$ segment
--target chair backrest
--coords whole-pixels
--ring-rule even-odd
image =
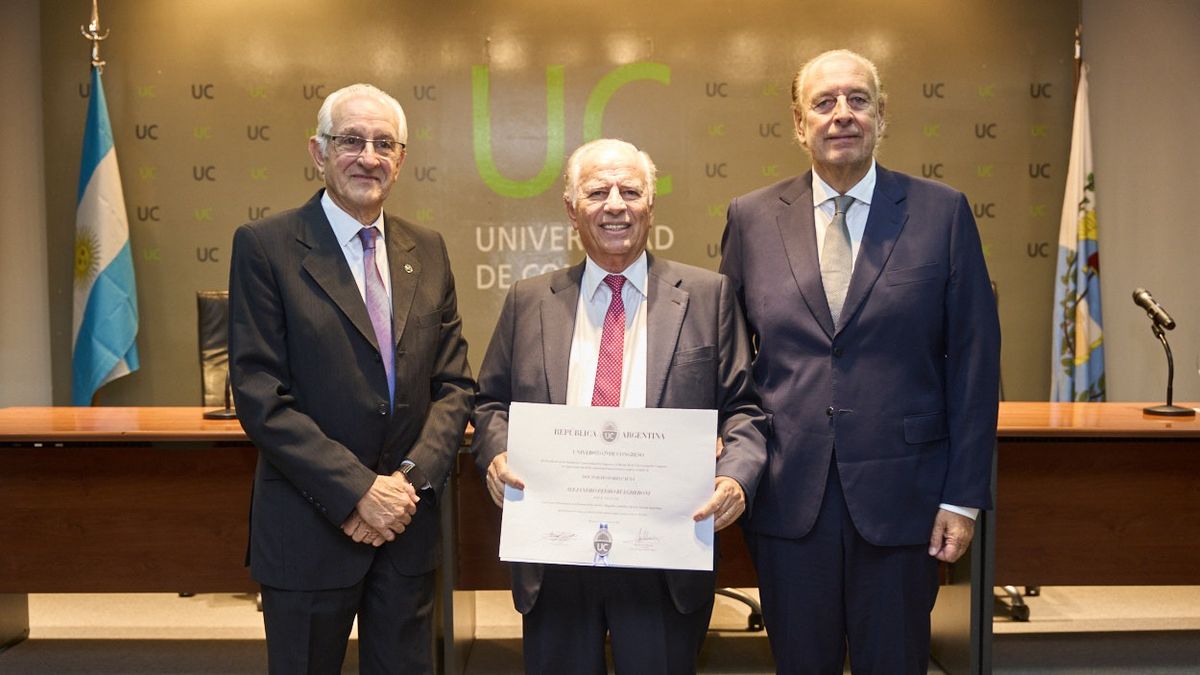
[[[999,401],[1006,401],[1003,380],[1003,369],[1001,364],[999,383]],[[992,280],[991,286],[996,304],[999,309],[999,301],[998,290],[996,282]]]
[[[224,405],[228,368],[228,291],[221,290],[197,291],[198,329],[198,338],[201,378],[202,404],[206,406],[217,406]]]

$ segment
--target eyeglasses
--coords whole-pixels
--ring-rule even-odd
[[[854,112],[865,112],[872,106],[872,99],[867,94],[861,93],[851,93],[846,95],[827,95],[820,98],[813,102],[810,106],[811,110],[819,114],[827,114],[831,112],[836,108],[838,99],[845,96],[847,106]]]
[[[368,144],[372,145],[376,155],[386,158],[391,158],[396,156],[406,148],[405,144],[392,139],[368,139],[351,135],[337,135],[321,134],[327,139],[332,142],[336,151],[340,154],[358,155],[364,152]]]

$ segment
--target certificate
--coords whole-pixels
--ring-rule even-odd
[[[499,554],[503,561],[692,570],[713,570],[713,517],[695,523],[691,516],[711,498],[714,488],[717,415],[715,410],[619,408],[512,403],[509,411],[508,466],[526,484],[523,491],[506,486]]]

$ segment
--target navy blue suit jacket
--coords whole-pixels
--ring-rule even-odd
[[[859,534],[876,546],[912,545],[927,542],[939,503],[991,508],[990,481],[998,407],[999,371],[999,321],[976,225],[965,196],[945,186],[878,167],[876,189],[839,324],[834,326],[821,281],[814,224],[811,171],[734,199],[729,206],[721,269],[734,282],[757,348],[753,374],[773,429],[768,442],[768,461],[747,526],[751,532],[786,538],[802,538],[812,527],[818,514],[834,446],[847,506]]]

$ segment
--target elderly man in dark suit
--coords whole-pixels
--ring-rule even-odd
[[[649,157],[626,142],[604,139],[581,146],[568,161],[564,198],[568,216],[588,255],[580,265],[516,283],[507,297],[481,370],[473,450],[495,502],[502,507],[505,484],[524,489],[524,483],[507,466],[508,405],[515,401],[573,405],[716,409],[724,448],[718,458],[713,496],[693,514],[697,521],[713,514],[718,531],[736,521],[754,494],[763,462],[765,422],[750,381],[749,352],[743,319],[728,279],[712,272],[664,260],[645,252],[654,198],[654,167]],[[711,613],[715,573],[513,564],[513,592],[516,608],[523,614],[525,667],[528,673],[605,673],[605,634],[610,634],[617,673],[692,673]]]
[[[929,614],[937,594],[937,561],[955,561],[969,546],[978,509],[990,507],[989,487],[998,407],[999,324],[977,229],[965,196],[945,186],[887,170],[874,161],[874,151],[884,126],[885,101],[874,64],[856,53],[841,50],[820,54],[803,67],[792,84],[796,135],[812,158],[812,171],[734,199],[729,207],[721,270],[734,281],[758,349],[753,369],[767,415],[774,414],[766,471],[746,527],[759,578],[765,622],[780,673],[841,673],[847,644],[854,673],[926,673],[929,651]]]
[[[317,133],[308,141],[312,158],[323,175],[326,187],[301,207],[239,228],[234,237],[230,286],[230,365],[239,419],[260,453],[254,483],[248,560],[253,577],[261,583],[271,673],[339,673],[354,618],[358,618],[361,673],[432,673],[432,610],[439,545],[438,497],[457,451],[474,396],[449,260],[441,235],[383,213],[382,207],[404,161],[408,125],[395,99],[370,85],[353,85],[328,95],[318,114]]]

